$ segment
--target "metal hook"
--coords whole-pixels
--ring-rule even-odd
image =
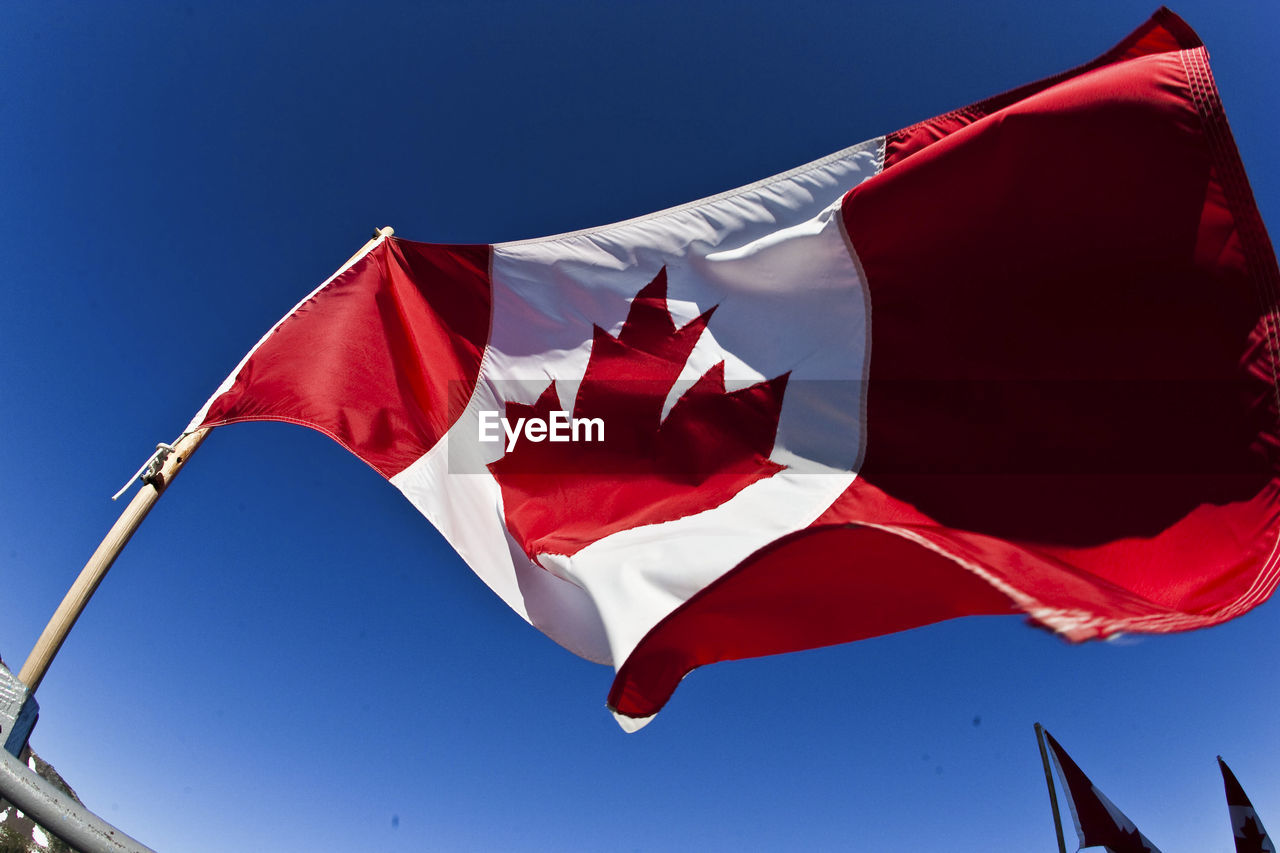
[[[165,443],[158,443],[155,451],[148,459],[112,498],[114,502],[127,491],[135,481],[140,479],[145,483],[151,483],[159,473],[168,457],[175,449],[172,445]]]

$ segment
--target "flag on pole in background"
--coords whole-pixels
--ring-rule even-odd
[[[1046,730],[1044,735],[1064,788],[1079,840],[1079,848],[1101,847],[1112,853],[1160,853],[1159,849],[1137,829],[1136,825],[1095,786]]]
[[[257,344],[193,420],[190,429],[254,420],[282,420],[322,430],[391,481],[445,536],[472,569],[519,614],[572,652],[618,668],[608,702],[626,728],[642,726],[695,666],[850,641],[971,614],[1019,613],[1073,640],[1204,627],[1238,616],[1270,596],[1278,580],[1276,265],[1198,38],[1184,22],[1165,9],[1093,63],[864,143],[747,187],[633,220],[574,233],[494,245],[435,245],[384,237],[304,300]]]
[[[1218,761],[1223,777],[1235,845],[1236,853],[1276,853],[1275,846],[1268,836],[1254,808],[1237,779],[1223,759],[1219,756]]]

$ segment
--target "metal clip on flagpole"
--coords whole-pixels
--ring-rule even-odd
[[[45,628],[19,673],[19,680],[26,685],[30,694],[36,691],[52,661],[89,600],[122,550],[161,494],[208,434],[209,429],[198,429],[180,437],[172,446],[162,444],[139,472],[143,484],[93,554]]]
[[[140,479],[145,483],[149,482],[158,474],[169,454],[174,451],[174,446],[162,442],[157,444],[157,449],[152,455],[124,485],[111,498],[113,502],[123,495],[132,486],[134,482]]]

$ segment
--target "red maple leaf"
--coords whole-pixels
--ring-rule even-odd
[[[587,545],[617,531],[675,519],[715,508],[755,481],[770,477],[784,467],[770,461],[788,373],[730,393],[725,390],[723,360],[711,368],[679,397],[664,420],[663,406],[715,308],[677,329],[667,308],[667,279],[665,266],[635,297],[617,339],[596,325],[589,360],[570,415],[574,420],[596,418],[604,422],[604,440],[561,442],[519,440],[502,458],[488,466],[501,488],[508,529],[532,559],[541,553],[572,555]],[[505,418],[513,425],[518,417],[548,419],[561,410],[554,380],[533,405],[507,402]]]

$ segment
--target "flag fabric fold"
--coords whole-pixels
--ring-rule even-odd
[[[1159,849],[1137,829],[1136,825],[1097,788],[1046,730],[1044,735],[1064,789],[1079,839],[1079,848],[1102,848],[1111,853],[1160,853]]]
[[[1280,500],[1277,489],[1276,262],[1229,132],[1199,38],[1164,9],[1120,45],[1081,68],[864,143],[747,187],[638,219],[574,233],[489,246],[452,246],[383,238],[289,313],[251,352],[194,419],[191,429],[254,420],[297,422],[328,434],[392,482],[444,535],[473,570],[517,612],[567,649],[618,669],[608,703],[627,728],[644,724],[697,665],[844,642],[965,615],[1018,613],[1073,640],[1198,628],[1233,618],[1265,600],[1276,587]]]
[[[1276,853],[1276,847],[1267,834],[1252,804],[1235,776],[1223,759],[1219,755],[1218,762],[1223,777],[1236,853]]]

